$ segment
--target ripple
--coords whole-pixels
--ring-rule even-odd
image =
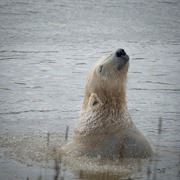
[[[161,82],[149,81],[145,81],[141,83],[149,83],[156,84],[169,85],[177,85],[174,83],[167,83]]]
[[[8,90],[8,91],[12,89],[6,88],[0,88],[2,90]]]
[[[15,114],[29,113],[32,112],[41,112],[39,113],[46,112],[51,112],[58,111],[58,109],[55,109],[51,110],[34,110],[20,111],[8,112],[4,113],[0,113],[2,115]]]
[[[15,82],[15,84],[24,85],[26,85],[26,83]]]

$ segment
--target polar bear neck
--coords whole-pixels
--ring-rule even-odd
[[[122,108],[119,110],[118,111],[112,108],[106,107],[107,105],[101,109],[97,111],[93,112],[88,109],[84,110],[86,111],[81,112],[80,118],[78,120],[75,129],[75,134],[78,135],[88,135],[93,133],[94,134],[109,133],[113,130],[113,132],[119,129],[124,129],[128,127],[128,126],[132,124],[132,121],[127,109],[127,107]]]
[[[100,86],[101,90],[98,89],[100,88],[93,88],[89,87],[89,86],[85,88],[85,93],[84,100],[80,116],[76,124],[75,129],[75,134],[78,135],[82,135],[95,134],[99,134],[111,131],[117,129],[124,129],[131,124],[132,124],[132,121],[130,115],[129,115],[126,103],[126,83],[124,79],[124,82],[122,82],[113,86],[107,87],[103,87],[103,85]],[[97,110],[92,110],[90,106],[89,105],[89,98],[91,93],[92,93],[96,94],[99,99],[101,100],[102,106]]]

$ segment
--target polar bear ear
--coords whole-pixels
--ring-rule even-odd
[[[99,98],[98,98],[96,94],[92,94],[89,99],[89,103],[91,108],[93,109],[91,110],[96,110],[100,108],[98,107],[100,107],[102,103]]]

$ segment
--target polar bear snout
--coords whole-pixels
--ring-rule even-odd
[[[122,69],[127,63],[129,61],[129,57],[124,50],[125,49],[118,49],[115,53],[116,59],[117,69],[118,71]]]
[[[124,50],[125,49],[118,49],[115,54],[116,54],[116,57],[119,58],[123,58],[127,60],[129,60],[129,57]]]
[[[124,49],[118,49],[116,52],[116,56],[118,57],[125,56],[126,55],[126,51],[125,53]]]

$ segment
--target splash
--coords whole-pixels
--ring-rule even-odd
[[[100,157],[94,158],[90,158],[85,156],[83,157],[73,158],[68,156],[64,156],[63,159],[63,163],[71,167],[71,169],[75,175],[79,177],[80,179],[87,178],[87,179],[90,178],[90,179],[94,178],[105,179],[109,177],[111,178],[109,179],[118,179],[122,177],[125,177],[130,175],[134,172],[138,170],[140,163],[141,165],[141,160],[139,159],[108,159]]]

